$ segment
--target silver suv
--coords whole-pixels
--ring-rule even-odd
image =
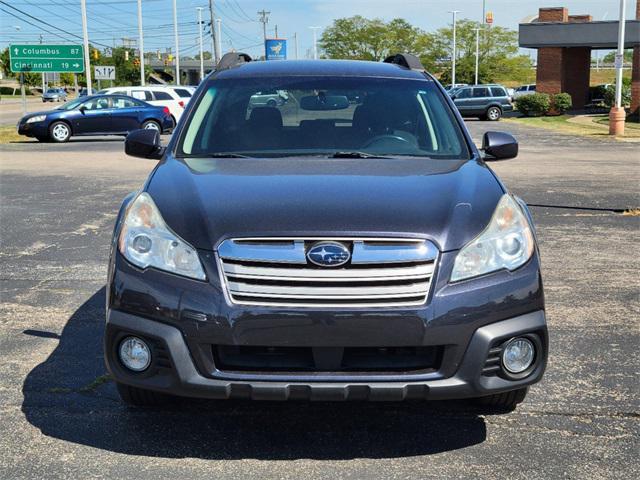
[[[471,117],[478,117],[483,120],[496,121],[500,119],[504,112],[512,111],[513,107],[510,96],[506,88],[500,85],[492,84],[462,87],[454,91],[451,96],[461,115]]]

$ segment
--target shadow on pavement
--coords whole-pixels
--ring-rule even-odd
[[[106,381],[102,352],[105,294],[104,286],[81,306],[67,322],[57,347],[48,358],[29,373],[23,385],[24,398],[22,408],[27,420],[45,435],[67,441],[124,454],[174,458],[189,457],[207,459],[272,459],[281,460],[302,458],[321,459],[387,458],[432,454],[458,449],[481,443],[486,439],[486,427],[483,419],[460,402],[344,403],[270,402],[183,400],[165,409],[131,409],[120,403],[112,381]],[[31,331],[23,333],[42,335]]]

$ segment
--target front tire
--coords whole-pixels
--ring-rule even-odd
[[[502,114],[502,112],[500,108],[495,106],[492,106],[487,109],[485,116],[489,121],[497,121],[501,118]]]
[[[68,141],[71,136],[71,129],[67,123],[60,121],[52,123],[49,129],[49,133],[51,140],[57,143],[63,143]]]
[[[515,390],[491,395],[474,399],[476,403],[482,407],[497,411],[508,412],[514,411],[518,404],[523,403],[528,391],[528,386],[520,389]]]
[[[142,407],[146,407],[159,406],[167,404],[171,398],[170,396],[157,392],[127,385],[117,382],[116,383],[116,387],[122,401],[128,405]]]

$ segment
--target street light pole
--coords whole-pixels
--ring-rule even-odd
[[[478,85],[479,63],[479,33],[481,29],[479,28],[475,28],[476,34],[476,42],[475,63],[475,84]]]
[[[452,76],[451,74],[452,82],[452,88],[455,87],[456,81],[456,57],[457,53],[456,48],[456,24],[457,14],[460,11],[451,11],[448,13],[452,13],[453,24],[452,59]]]
[[[199,40],[200,65],[200,80],[202,81],[204,78],[204,69],[203,46],[202,23],[202,13],[203,7],[197,7],[198,16]]]
[[[298,36],[296,31],[294,34],[295,56],[295,59],[297,60],[299,59],[298,40]]]
[[[177,13],[176,0],[173,0],[173,10],[174,32],[175,54],[175,76],[176,84],[180,86],[179,51],[179,40],[177,20]]]
[[[143,35],[142,12],[142,0],[138,0],[137,3],[138,23],[139,37],[139,46],[140,68],[140,81],[141,86],[145,86],[145,79],[144,56]]]
[[[318,60],[317,40],[317,30],[321,27],[313,26],[312,27],[308,27],[313,30],[313,56],[314,60]]]
[[[618,29],[618,46],[616,56],[616,62],[615,106],[611,108],[609,115],[609,135],[623,135],[625,127],[625,119],[626,113],[622,104],[622,80],[624,53],[625,27],[625,16],[626,0],[620,0],[619,24]]]
[[[83,37],[84,59],[85,74],[86,78],[87,86],[87,94],[92,95],[92,85],[90,66],[90,57],[88,36],[87,23],[86,4],[86,0],[81,0],[81,11],[82,21]]]
[[[221,24],[222,20],[220,18],[216,18],[217,33],[216,38],[216,49],[219,53],[220,56],[222,56],[221,35]]]

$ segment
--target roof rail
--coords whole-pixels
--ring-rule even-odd
[[[398,54],[391,55],[384,59],[384,63],[396,64],[412,70],[416,70],[424,72],[425,69],[420,60],[417,56],[411,54],[405,53],[400,53]]]
[[[217,71],[233,68],[252,61],[252,58],[248,54],[237,52],[231,52],[224,54],[214,69]]]

